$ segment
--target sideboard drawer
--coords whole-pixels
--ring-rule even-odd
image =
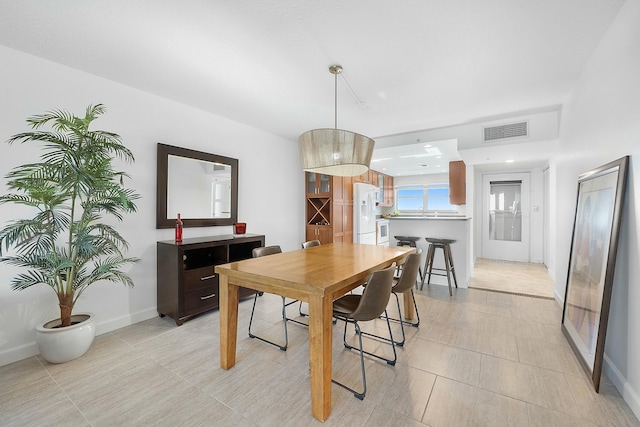
[[[183,277],[184,290],[187,291],[199,288],[206,286],[218,285],[219,278],[218,274],[214,273],[214,266],[210,266],[191,270],[185,270]]]
[[[201,312],[213,308],[217,307],[219,303],[218,286],[211,286],[191,291],[184,293],[184,303],[185,311],[187,315]]]

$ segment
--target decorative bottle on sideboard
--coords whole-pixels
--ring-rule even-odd
[[[182,241],[183,223],[181,219],[180,213],[178,213],[175,228],[175,242],[177,243],[181,243]]]

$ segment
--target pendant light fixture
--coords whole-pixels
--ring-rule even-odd
[[[363,135],[337,128],[337,77],[344,69],[338,65],[333,65],[328,69],[334,76],[335,90],[335,111],[334,128],[325,128],[309,130],[300,135],[298,140],[303,168],[306,171],[338,176],[356,176],[364,174],[368,171],[374,147],[375,141]]]

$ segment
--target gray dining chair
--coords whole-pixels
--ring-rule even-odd
[[[260,293],[256,292],[255,294],[248,330],[249,337],[258,339],[262,341],[278,347],[281,351],[286,351],[288,346],[288,333],[287,328],[286,305],[285,297],[282,297],[282,301],[283,305],[282,310],[282,314],[284,325],[284,332],[285,342],[284,346],[256,335],[252,333],[252,324],[257,300]],[[255,258],[281,253],[282,253],[280,246],[276,245],[272,246],[254,248],[251,255]]]
[[[320,246],[321,244],[322,243],[318,240],[311,240],[302,243],[302,249],[304,249],[316,246]]]
[[[403,265],[400,276],[397,280],[393,279],[395,283],[391,291],[395,297],[397,303],[398,313],[398,318],[389,318],[389,320],[399,322],[401,326],[402,336],[402,340],[394,342],[397,346],[403,346],[405,342],[405,334],[404,325],[406,324],[414,327],[418,327],[420,323],[418,309],[413,289],[417,284],[417,279],[421,262],[421,253],[413,253],[408,255]],[[410,322],[402,319],[402,315],[400,303],[399,294],[403,294],[410,291],[414,306],[417,320],[416,322]]]
[[[302,249],[305,249],[317,246],[320,246],[321,244],[320,240],[315,239],[317,240],[313,240],[307,241],[302,243]],[[308,316],[308,314],[303,312],[302,309],[302,301],[300,301],[299,310],[299,314],[304,317]],[[296,321],[295,319],[289,319],[291,320],[298,323],[304,324],[304,323]],[[335,318],[334,320],[334,325],[335,323]]]
[[[385,361],[392,366],[396,364],[397,356],[395,346],[386,308],[389,301],[393,284],[394,266],[388,268],[374,272],[371,276],[362,294],[347,294],[333,302],[333,317],[345,322],[343,339],[345,347],[350,350],[355,348],[347,343],[346,338],[347,323],[352,323],[358,336],[361,365],[363,391],[359,392],[333,379],[332,382],[353,393],[358,399],[363,400],[366,394],[366,377],[364,359],[364,353]],[[392,345],[394,358],[391,359],[363,350],[362,333],[359,322],[375,320],[384,313],[390,337],[387,341]]]

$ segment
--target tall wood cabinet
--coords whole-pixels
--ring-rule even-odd
[[[464,161],[453,161],[449,163],[449,178],[450,200],[450,204],[455,205],[466,205],[466,166]]]
[[[335,242],[353,242],[353,182],[351,177],[341,177],[307,172],[305,176],[306,198],[306,240],[319,240],[323,244]]]
[[[195,315],[218,308],[219,303],[218,276],[214,271],[215,265],[251,258],[253,248],[264,246],[265,240],[264,235],[254,235],[249,234],[239,237],[230,235],[184,239],[182,243],[176,243],[172,241],[157,241],[157,311],[161,317],[166,316],[173,318],[178,326],[182,325],[184,321]],[[255,291],[245,288],[240,288],[240,298],[252,296]]]

